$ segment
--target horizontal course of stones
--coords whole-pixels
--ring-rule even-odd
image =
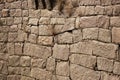
[[[55,10],[50,11],[46,9],[40,9],[36,10],[31,8],[32,5],[31,0],[0,0],[0,58],[0,80],[120,80],[120,0],[71,0],[73,5],[72,14],[70,17],[66,17],[69,12],[59,13],[59,11]]]

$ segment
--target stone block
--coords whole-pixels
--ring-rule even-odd
[[[120,62],[115,62],[114,64],[113,73],[119,75],[120,75]]]
[[[42,17],[41,17],[39,21],[39,24],[46,25],[50,24],[50,18]]]
[[[102,56],[102,57],[115,59],[116,57],[118,46],[114,44],[110,43],[111,44],[107,43],[104,43],[96,41],[93,41],[93,45],[92,43],[93,47],[93,54],[97,56]]]
[[[57,24],[61,25],[65,24],[65,18],[51,18],[50,20],[50,24]]]
[[[37,41],[37,35],[33,34],[30,34],[28,40],[32,43],[36,43]]]
[[[106,6],[111,5],[111,1],[113,0],[101,0],[101,5],[102,5]]]
[[[7,48],[9,55],[11,55],[15,54],[15,50],[14,52],[15,49],[15,47],[14,43],[7,43]]]
[[[31,70],[31,68],[29,67],[21,67],[21,75],[28,76],[30,76]]]
[[[25,66],[29,67],[31,63],[31,58],[28,56],[22,56],[20,59],[20,64],[21,66]]]
[[[52,47],[53,43],[53,37],[51,36],[39,36],[38,39],[38,44],[47,45],[51,45]]]
[[[70,80],[70,78],[69,77],[61,76],[57,76],[59,75],[55,76],[51,79],[54,80]]]
[[[102,15],[106,12],[104,12],[105,8],[102,6],[96,6],[95,9],[95,14],[99,14]]]
[[[0,41],[5,41],[3,42],[7,41],[7,38],[8,34],[6,33],[0,33]]]
[[[93,6],[86,6],[85,11],[85,15],[95,15],[95,7]]]
[[[20,75],[21,73],[21,68],[19,67],[8,67],[8,72],[10,75],[14,75],[15,74]]]
[[[15,54],[18,55],[22,55],[23,54],[22,49],[23,51],[23,44],[21,43],[15,43]]]
[[[91,80],[89,79],[94,80],[99,80],[100,78],[100,73],[96,71],[94,71],[90,69],[80,66],[73,64],[71,64],[70,67],[70,76],[72,80]]]
[[[11,42],[11,41],[15,42],[17,39],[18,34],[16,33],[8,33],[8,41]]]
[[[120,34],[119,36],[120,32],[120,28],[113,27],[112,30],[112,42],[119,43],[120,43]]]
[[[14,20],[14,24],[17,24],[15,25],[20,24],[22,23],[22,17],[15,17]]]
[[[82,28],[86,28],[97,27],[97,16],[93,16],[89,17],[81,17],[79,21],[80,27]]]
[[[111,17],[110,20],[110,25],[113,27],[120,27],[120,18],[118,17]]]
[[[34,34],[38,35],[38,30],[39,32],[38,27],[39,26],[31,26],[31,33]]]
[[[98,38],[98,28],[86,28],[84,29],[83,30],[83,39],[93,39],[97,40]]]
[[[32,18],[38,18],[36,19],[40,18],[40,10],[30,9],[29,10],[29,17]]]
[[[19,66],[20,62],[20,57],[18,56],[13,55],[15,56],[9,56],[8,61],[9,66]]]
[[[90,0],[92,1],[86,0],[80,0],[79,4],[82,5],[90,6],[91,5],[99,5],[100,4],[100,0],[95,1],[97,0]]]
[[[55,44],[53,48],[53,57],[57,59],[64,60],[68,60],[68,57],[70,53],[69,50],[69,46],[67,45],[61,45]]]
[[[40,21],[36,18],[30,18],[29,21],[29,23],[27,24],[32,25],[38,25],[38,21]]]
[[[54,71],[55,69],[56,63],[54,58],[51,57],[47,59],[46,69],[49,71]]]
[[[36,79],[32,78],[25,76],[21,76],[21,80],[34,80]]]
[[[40,25],[39,28],[39,35],[42,36],[48,36],[53,35],[53,26],[51,25]]]
[[[86,41],[84,42],[80,42],[70,45],[70,52],[73,53],[79,53],[88,54],[92,54],[92,45],[90,41]]]
[[[112,72],[113,68],[113,60],[105,59],[107,58],[98,57],[97,60],[97,64],[98,70],[109,71],[107,72]]]
[[[106,42],[111,42],[111,31],[107,29],[101,29],[100,27],[99,32],[98,40]]]
[[[57,35],[56,37],[55,35],[55,41],[58,43],[72,43],[73,42],[72,37],[73,39],[73,35],[71,33],[67,32],[65,32],[65,33]]]
[[[21,80],[21,76],[19,75],[8,75],[7,78],[7,80]]]
[[[65,76],[69,76],[69,63],[67,62],[57,62],[56,69],[56,74],[58,75]]]
[[[113,8],[113,15],[118,16],[120,16],[120,5],[115,5]]]
[[[95,67],[96,63],[96,57],[94,56],[85,55],[79,54],[72,54],[69,58],[71,63],[80,65],[93,69]]]

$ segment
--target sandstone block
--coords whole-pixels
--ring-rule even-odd
[[[73,33],[73,41],[74,43],[77,42],[81,41],[82,39],[83,34],[81,29],[77,29],[79,30],[73,30],[72,35]]]
[[[46,9],[42,10],[41,9],[41,13],[40,16],[45,17],[51,17],[53,13],[50,11]]]
[[[87,42],[87,41],[83,42],[80,42],[70,45],[70,52],[73,53],[79,53],[88,54],[92,54],[92,45],[90,41]]]
[[[16,52],[13,51],[15,50],[14,43],[7,43],[7,48],[9,55],[13,54],[12,55]]]
[[[111,0],[101,0],[101,5],[107,5],[105,6],[111,5]]]
[[[102,43],[103,42],[93,41],[93,54],[96,55],[108,58],[114,58],[115,60],[117,52],[116,51],[118,48],[118,46],[114,44]]]
[[[7,78],[7,80],[21,80],[21,76],[19,75],[8,75]]]
[[[28,3],[28,7],[31,9],[35,9],[35,1],[33,0],[29,0]]]
[[[50,18],[42,17],[41,17],[39,21],[39,24],[43,24],[41,25],[46,24],[50,24]]]
[[[98,14],[103,15],[104,13],[105,8],[102,6],[96,6],[95,9],[95,14]]]
[[[12,42],[10,41],[16,41],[18,34],[16,33],[8,33],[8,41]]]
[[[111,42],[111,31],[106,29],[100,29],[102,28],[99,29],[99,33],[98,40],[100,40],[106,42]]]
[[[52,47],[53,43],[53,37],[51,36],[39,36],[38,39],[38,44],[47,45],[51,45]]]
[[[113,27],[112,30],[112,42],[119,43],[120,43],[120,34],[119,36],[120,32],[120,28],[117,28]]]
[[[8,34],[6,33],[0,33],[0,41],[7,41],[7,38]]]
[[[67,62],[58,62],[56,66],[56,74],[58,75],[65,76],[69,76],[69,63]]]
[[[22,55],[23,54],[22,50],[23,48],[23,44],[21,43],[15,43],[15,54],[18,55]]]
[[[8,61],[9,66],[19,66],[20,62],[20,57],[18,56],[9,56]]]
[[[65,24],[65,19],[63,18],[51,18],[50,23],[51,24],[58,24],[62,25]]]
[[[52,76],[51,72],[49,72],[43,69],[37,68],[32,68],[31,71],[31,77],[38,78],[36,79],[43,80],[49,80],[53,77]],[[37,74],[37,75],[36,76],[36,74]]]
[[[35,58],[31,59],[31,66],[34,67],[44,68],[46,63],[47,62],[43,59],[33,59]]]
[[[81,28],[88,28],[93,27],[97,27],[97,16],[93,16],[89,17],[81,17],[79,22],[81,23],[79,23]]]
[[[32,18],[40,18],[40,10],[30,9],[29,10],[29,17]]]
[[[21,70],[21,75],[28,76],[30,76],[31,70],[31,68],[29,67],[22,67]]]
[[[84,29],[83,30],[83,39],[96,39],[97,41],[98,37],[98,28],[86,28]]]
[[[120,15],[120,5],[117,5],[113,7],[113,15],[118,16]]]
[[[120,18],[118,17],[111,17],[110,20],[110,25],[114,27],[120,27]]]
[[[114,64],[113,73],[116,74],[120,75],[120,62],[115,62]]]
[[[17,9],[21,9],[22,5],[21,6],[21,1],[14,1],[13,3],[12,1],[10,8]]]
[[[22,75],[21,80],[36,80],[34,78],[26,77],[27,76],[23,76]]]
[[[90,68],[94,69],[93,68],[95,67],[96,63],[96,57],[94,56],[85,55],[79,54],[81,55],[77,54],[72,54],[69,58],[71,63],[80,65]]]
[[[40,25],[39,28],[39,35],[43,36],[43,35],[47,36],[46,35],[50,36],[48,35],[53,35],[53,26],[51,25]]]
[[[50,71],[54,71],[55,69],[56,63],[54,58],[51,57],[47,59],[46,69]]]
[[[100,73],[96,71],[94,71],[90,69],[86,68],[73,64],[71,64],[70,67],[70,76],[72,80],[91,80],[89,79],[94,80],[99,80],[100,78]]]
[[[70,53],[69,52],[69,46],[67,45],[61,45],[55,44],[53,48],[53,57],[57,59],[66,60],[68,60],[68,57]]]
[[[7,9],[3,9],[2,12],[2,16],[4,17],[8,17],[9,15],[9,10]]]
[[[22,23],[22,17],[15,17],[14,20],[14,24],[17,24],[15,25],[20,24]]]
[[[33,34],[30,34],[28,40],[32,43],[36,43],[37,41],[37,35]]]
[[[8,71],[10,75],[14,75],[15,74],[20,75],[21,73],[21,68],[19,67],[8,67]]]
[[[55,77],[51,79],[53,80],[70,80],[69,77],[59,76],[58,75]]]
[[[97,61],[98,70],[109,71],[107,72],[112,72],[113,68],[113,60],[106,59],[106,58],[99,57],[98,56]]]
[[[65,33],[57,35],[55,38],[56,40],[56,42],[61,43],[72,43],[73,39],[72,41],[73,35],[71,33],[67,32],[65,32]]]
[[[95,1],[97,0],[90,0],[92,1],[86,0],[80,0],[79,4],[80,2],[80,5],[88,5],[86,6],[91,5],[96,5],[100,4],[100,0]]]
[[[85,11],[85,15],[95,15],[95,7],[93,6],[86,6]]]
[[[32,59],[28,56],[22,56],[20,59],[20,65],[23,66],[30,66],[31,60]]]
[[[74,17],[80,16],[84,16],[85,14],[85,6],[78,6],[80,7],[76,7],[75,12],[73,14]],[[73,1],[74,1],[75,0],[73,0]]]
[[[120,0],[112,0],[112,4],[119,4],[120,2]]]
[[[30,17],[29,22],[28,24],[33,25],[38,25],[38,19],[36,18],[31,18]]]
[[[31,33],[34,34],[38,35],[38,30],[39,32],[38,27],[39,26],[31,26]]]
[[[113,15],[113,6],[106,6],[105,9],[105,14],[111,16],[109,15]]]

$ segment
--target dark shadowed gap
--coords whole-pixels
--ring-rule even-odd
[[[37,10],[39,6],[38,0],[35,0],[35,6]]]
[[[45,10],[46,6],[45,0],[42,0],[42,3]]]

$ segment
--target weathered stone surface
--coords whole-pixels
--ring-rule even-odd
[[[69,46],[67,45],[61,45],[55,44],[53,48],[53,57],[57,59],[66,60],[68,60],[68,57],[70,53],[69,50]]]
[[[20,65],[23,66],[30,66],[31,60],[32,59],[28,56],[22,56],[20,59]]]
[[[41,25],[46,24],[50,24],[50,18],[42,17],[41,17],[39,21],[39,24],[43,24]]]
[[[58,24],[62,25],[65,24],[65,19],[63,18],[51,18],[50,23],[51,24]]]
[[[96,6],[95,9],[95,14],[99,14],[103,15],[104,14],[104,10],[105,10],[103,6]]]
[[[36,79],[43,80],[49,80],[53,77],[52,76],[51,72],[49,72],[43,69],[37,68],[32,68],[31,71],[31,77],[38,78]],[[36,74],[37,74],[37,75],[36,76]]]
[[[73,30],[72,35],[73,33],[73,41],[74,43],[77,42],[81,41],[83,36],[82,30],[80,29],[76,30]]]
[[[56,74],[58,75],[65,76],[69,76],[69,63],[67,62],[58,62],[56,66]]]
[[[94,69],[93,68],[95,67],[96,63],[96,57],[94,56],[85,55],[79,54],[81,55],[77,54],[72,54],[69,58],[71,63],[80,65],[90,68]]]
[[[37,41],[37,35],[33,34],[30,34],[28,40],[32,43],[36,43]]]
[[[105,6],[110,5],[111,5],[111,0],[101,0],[101,4],[103,5],[107,5]]]
[[[57,35],[55,38],[56,40],[56,42],[61,43],[72,43],[73,42],[72,37],[73,39],[73,35],[71,33],[67,32],[65,32],[65,33]]]
[[[52,35],[53,35],[53,26],[51,25],[40,25],[39,28],[39,35],[43,36],[44,35],[49,35],[47,36]]]
[[[26,77],[27,76],[23,76],[22,75],[21,80],[36,80],[34,78]]]
[[[112,72],[113,68],[113,60],[106,59],[106,58],[99,57],[98,56],[97,61],[98,70],[109,71],[107,72]]]
[[[118,17],[111,17],[110,20],[110,25],[114,27],[120,27],[120,18]]]
[[[37,34],[38,36],[39,29],[38,31],[38,26],[31,26],[31,33],[33,34]]]
[[[34,67],[44,68],[46,63],[46,60],[42,59],[33,59],[35,58],[31,59],[31,66]]]
[[[98,39],[98,28],[86,28],[84,29],[83,30],[83,39]]]
[[[55,69],[56,63],[54,58],[51,57],[47,59],[46,69],[50,71],[54,71]]]
[[[70,45],[70,52],[73,53],[79,53],[88,54],[92,54],[92,45],[90,41],[87,42],[87,41],[83,42],[80,42]]]
[[[84,28],[97,27],[97,16],[93,16],[89,17],[81,17],[80,20],[80,27],[83,28]]]
[[[120,62],[115,62],[114,64],[113,73],[116,74],[120,75]]]
[[[114,44],[104,43],[96,41],[93,41],[93,47],[94,45],[93,50],[93,54],[99,56],[105,57],[108,58],[114,58],[115,60],[116,57],[118,46]]]
[[[29,22],[28,24],[33,25],[38,25],[38,19],[36,18],[31,18],[30,17]]]
[[[106,29],[101,29],[100,27],[99,32],[98,40],[106,42],[111,42],[111,31]]]
[[[8,40],[7,36],[9,35],[6,33],[0,33],[0,41],[7,41]]]
[[[16,33],[9,33],[8,36],[8,41],[16,41],[17,37],[18,34]]]
[[[112,30],[112,42],[119,43],[120,43],[120,34],[119,36],[120,32],[120,28],[117,28],[113,27]]]
[[[21,70],[21,75],[30,76],[31,70],[31,68],[29,67],[22,67]]]
[[[100,0],[95,1],[97,0],[90,0],[92,1],[86,0],[80,0],[79,4],[80,2],[80,5],[88,5],[86,6],[91,5],[96,5],[100,4]]]
[[[38,44],[47,45],[51,45],[52,47],[53,43],[53,37],[51,36],[39,36],[38,39]]]
[[[90,69],[86,68],[73,64],[71,64],[70,67],[70,76],[72,80],[91,80],[89,79],[94,80],[99,80],[100,78],[100,73],[96,71],[94,71]]]
[[[50,55],[51,57],[52,50],[51,52],[51,47],[39,46],[34,44],[28,43],[27,42],[24,46],[24,55],[32,56],[37,57],[43,59],[45,59],[49,57]]]
[[[15,48],[14,45],[15,47],[14,43],[7,43],[7,48],[9,55],[16,53],[14,52]]]
[[[60,76],[56,75],[58,76],[55,76],[51,79],[54,80],[70,80],[69,77]]]
[[[112,75],[108,73],[104,72],[101,72],[101,80],[119,80],[120,78],[120,77],[116,75]]]
[[[79,16],[84,16],[85,14],[85,6],[81,6],[77,7],[73,15],[74,17]],[[73,1],[74,1],[75,0],[73,0]]]
[[[9,66],[19,66],[20,64],[20,57],[18,56],[9,56],[9,60],[8,58],[9,61],[8,62]]]
[[[113,15],[118,16],[120,15],[120,5],[117,5],[113,7]]]
[[[7,80],[20,80],[21,78],[21,76],[19,75],[8,75],[7,78]]]
[[[23,48],[23,44],[21,43],[15,43],[15,54],[18,55],[22,55],[23,54],[22,50]]]
[[[86,6],[85,11],[85,15],[95,15],[95,7],[93,6]]]
[[[19,67],[8,67],[8,72],[10,75],[14,75],[15,74],[20,75],[21,73],[21,68]]]
[[[40,18],[40,10],[29,9],[29,17],[32,18]]]

